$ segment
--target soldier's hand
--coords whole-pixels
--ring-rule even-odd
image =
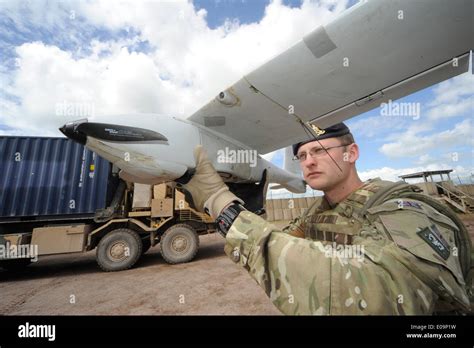
[[[242,205],[244,202],[232,193],[219,175],[214,168],[208,157],[206,152],[202,146],[198,145],[194,151],[194,156],[196,164],[196,170],[194,175],[190,181],[182,187],[192,195],[194,204],[198,210],[203,211],[207,209],[211,217],[215,219],[219,216],[223,209],[234,201],[239,201]]]

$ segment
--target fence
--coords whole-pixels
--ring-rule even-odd
[[[318,197],[300,197],[302,198],[279,199],[268,199],[266,202],[266,220],[268,221],[291,220],[296,218],[303,214]]]

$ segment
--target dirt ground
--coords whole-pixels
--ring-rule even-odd
[[[471,240],[473,243],[474,246],[474,214],[462,214],[464,215],[459,215],[467,228],[470,234]]]
[[[107,273],[100,270],[95,260],[95,251],[79,254],[48,256],[29,266],[19,275],[0,270],[0,314],[15,315],[139,315],[176,314],[199,315],[212,314],[245,315],[249,314],[272,315],[279,314],[260,287],[252,280],[245,270],[234,264],[224,253],[224,240],[218,233],[200,237],[200,248],[195,259],[190,263],[175,265],[168,265],[160,255],[159,246],[155,246],[146,253],[134,268],[126,271]]]
[[[216,314],[237,315],[276,315],[280,314],[271,303],[263,291],[250,277],[245,270],[234,264],[223,252],[224,240],[218,233],[200,237],[201,246],[194,261],[186,264],[174,265],[166,264],[160,254],[159,247],[154,247],[147,252],[134,268],[126,271],[109,273],[101,271],[95,261],[95,251],[82,254],[59,255],[44,257],[28,267],[21,273],[13,274],[0,269],[0,314],[7,315],[108,315],[157,315],[161,314],[196,315]],[[474,215],[463,216],[463,220],[468,228],[474,241]]]

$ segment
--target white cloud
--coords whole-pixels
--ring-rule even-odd
[[[289,191],[285,189],[273,189],[269,188],[267,192],[267,199],[291,198],[307,197],[311,197],[320,196],[324,194],[322,193],[324,192],[311,189],[307,184],[306,187],[306,192],[301,194],[296,194]]]
[[[420,134],[421,130],[425,129],[425,125],[420,124],[420,128],[416,127],[412,127],[405,133],[399,134],[396,141],[382,145],[379,151],[390,158],[400,158],[405,157],[420,156],[436,148],[446,150],[458,145],[466,145],[473,144],[472,133],[470,119],[466,119],[461,122],[456,124],[453,129],[443,131],[424,136]]]
[[[425,165],[433,163],[433,162],[437,160],[428,154],[423,154],[414,162],[417,164],[423,166],[421,165]]]
[[[175,98],[175,87],[160,80],[151,58],[141,53],[131,53],[125,48],[116,51],[113,55],[100,59],[96,57],[76,59],[68,52],[63,51],[54,46],[46,46],[42,43],[37,42],[24,44],[17,48],[18,60],[18,67],[14,75],[14,82],[6,91],[21,98],[21,104],[4,103],[6,111],[1,117],[0,122],[9,126],[23,130],[25,134],[61,135],[56,129],[71,119],[81,118],[85,115],[67,114],[56,114],[58,104],[92,105],[94,113],[103,114],[119,114],[137,112],[146,112],[165,113],[170,111],[169,105],[159,101]]]
[[[9,76],[5,90],[12,98],[1,98],[1,123],[31,135],[59,135],[56,128],[75,117],[55,116],[55,105],[62,102],[93,104],[96,115],[134,112],[157,113],[186,117],[199,109],[218,93],[261,64],[299,40],[308,32],[332,19],[347,6],[348,0],[314,2],[305,0],[300,8],[285,7],[280,1],[273,1],[266,8],[264,17],[258,23],[244,24],[230,21],[215,29],[210,29],[205,21],[206,11],[202,10],[196,11],[192,3],[155,1],[129,2],[104,1],[38,6],[25,10],[12,3],[4,7],[6,15],[12,17],[16,27],[28,34],[32,25],[38,26],[54,35],[55,30],[64,41],[69,33],[76,41],[81,39],[80,31],[68,32],[71,25],[70,11],[74,11],[76,21],[89,30],[94,27],[115,31],[124,30],[136,35],[125,39],[114,37],[100,41],[96,39],[81,43],[80,54],[40,42],[29,42],[16,47],[17,67]],[[125,47],[140,41],[147,41],[151,49],[145,53],[132,52]]]
[[[397,130],[401,130],[405,129],[407,125],[406,118],[392,117],[378,115],[357,119],[353,119],[346,122],[351,131],[354,135],[356,142],[359,137],[363,137],[372,138],[378,136],[384,135],[388,132],[392,132]]]
[[[451,117],[456,117],[467,113],[472,116],[474,111],[474,93],[473,95],[464,99],[460,99],[449,103],[445,103],[439,104],[428,111],[428,118],[436,120]],[[472,83],[474,86],[474,79]]]
[[[459,177],[462,178],[469,177],[474,171],[474,167],[453,166],[446,163],[438,163],[425,166],[420,166],[405,168],[399,168],[385,167],[363,171],[359,172],[360,179],[364,181],[369,179],[378,177],[384,180],[393,181],[397,181],[401,180],[399,176],[407,174],[420,172],[425,171],[429,171],[449,169],[453,169],[453,172],[450,174],[452,179]]]
[[[426,165],[441,160],[433,157],[429,152],[437,150],[447,151],[457,151],[460,146],[470,146],[474,145],[471,128],[470,119],[474,112],[474,76],[470,71],[436,85],[433,89],[433,99],[424,105],[420,120],[413,121],[409,124],[405,123],[395,124],[382,125],[379,119],[375,117],[360,121],[355,127],[361,128],[362,134],[369,136],[373,135],[370,126],[372,124],[383,129],[391,129],[391,133],[384,136],[387,142],[379,148],[380,152],[390,158],[396,158],[419,157],[413,162],[418,165]],[[446,118],[465,117],[462,121],[455,124],[452,129],[444,129],[440,131],[436,131],[439,122]],[[404,131],[401,126],[407,127]]]
[[[470,71],[468,72],[443,82],[436,86],[433,91],[434,93],[434,98],[428,105],[429,108],[427,112],[428,119],[433,120],[437,120],[445,118],[460,116],[466,113],[471,116],[474,114],[474,76]]]

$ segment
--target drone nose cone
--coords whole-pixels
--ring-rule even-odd
[[[71,127],[68,125],[66,124],[59,128],[59,129],[62,133],[68,137],[70,136],[68,135],[72,133]]]
[[[82,123],[70,122],[71,123],[67,123],[60,128],[59,129],[65,136],[83,145],[85,145],[86,144],[87,136],[83,133],[77,130],[78,125]]]

